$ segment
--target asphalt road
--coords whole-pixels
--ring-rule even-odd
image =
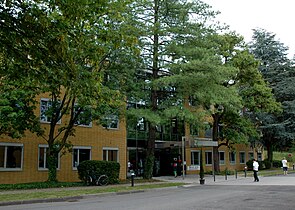
[[[255,209],[276,210],[280,209],[282,210],[295,209],[295,203],[294,199],[295,191],[295,186],[277,185],[225,185],[227,184],[222,185],[189,185],[185,187],[178,187],[157,189],[131,193],[90,196],[80,200],[72,200],[64,202],[29,204],[4,206],[0,207],[0,210],[16,210],[20,209],[24,210],[28,209],[33,210],[77,210],[128,210],[132,209],[149,210],[188,210],[186,209],[202,210],[217,209],[222,210]]]

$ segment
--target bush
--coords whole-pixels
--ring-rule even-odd
[[[265,168],[266,169],[270,169],[271,167],[271,162],[267,159],[263,161]]]
[[[273,167],[278,168],[282,167],[282,164],[281,160],[273,160]]]
[[[247,169],[251,171],[252,169],[253,171],[253,160],[249,160],[246,162],[247,168]]]
[[[89,160],[88,160],[80,163],[77,168],[78,170],[79,179],[83,181],[85,181],[87,176],[88,176],[89,172],[94,173],[96,177],[99,177],[101,175],[107,175],[109,179],[109,184],[112,184],[119,183],[119,178],[120,164],[116,162],[110,161]]]

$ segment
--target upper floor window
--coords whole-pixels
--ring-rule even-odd
[[[75,124],[81,126],[92,127],[92,119],[90,106],[89,108],[85,106],[83,110],[79,110],[82,108],[77,105],[75,105],[74,110],[74,115],[79,114],[76,119]]]
[[[41,99],[40,108],[40,121],[43,122],[51,122],[52,118],[52,114],[54,111],[54,107],[57,108],[58,108],[59,104],[59,102],[53,102],[49,99],[45,99],[43,98]],[[58,123],[61,123],[61,119],[59,119]]]
[[[74,147],[73,150],[73,165],[72,165],[75,170],[79,164],[80,163],[83,161],[87,160],[91,160],[91,147]]]
[[[39,145],[38,152],[38,169],[40,170],[44,169],[48,169],[48,145]],[[57,161],[56,163],[56,167],[57,169],[59,168],[60,158],[59,154],[56,154],[56,157],[55,157]]]
[[[101,120],[101,123],[103,127],[110,129],[118,129],[119,127],[119,120],[117,115],[108,115],[108,116]]]
[[[118,149],[116,148],[103,148],[103,160],[108,161],[112,161],[119,162],[118,151]]]
[[[0,170],[19,170],[22,168],[23,158],[23,144],[5,143],[0,143]]]
[[[190,125],[190,135],[199,136],[199,129],[197,125]]]

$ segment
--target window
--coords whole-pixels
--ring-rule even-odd
[[[239,154],[240,164],[244,164],[245,162],[245,152],[240,152]]]
[[[84,110],[81,111],[79,110],[81,108],[77,105],[75,105],[74,110],[75,115],[80,111],[80,112],[78,116],[77,117],[77,121],[76,119],[75,124],[81,126],[92,127],[92,119],[90,106],[89,108],[85,107],[84,106]]]
[[[191,165],[200,165],[200,152],[198,151],[192,151],[191,154]]]
[[[262,161],[262,153],[261,152],[257,152],[257,159],[258,161]]]
[[[118,155],[118,149],[116,148],[103,148],[103,160],[108,161],[112,161],[119,162]]]
[[[190,135],[200,136],[199,135],[199,130],[197,125],[190,125]]]
[[[48,145],[39,145],[38,154],[38,169],[40,170],[44,169],[48,169],[47,154],[48,149]],[[59,168],[60,158],[59,159],[59,154],[57,154],[56,157],[57,161],[56,166],[57,170]]]
[[[103,127],[110,129],[118,129],[119,127],[119,120],[117,115],[108,115],[108,116],[103,119],[102,119],[101,123]]]
[[[205,151],[205,164],[208,165],[212,165],[212,151]]]
[[[235,164],[236,162],[236,156],[235,152],[229,152],[229,156],[230,164]]]
[[[145,122],[144,118],[140,118],[137,123],[137,125],[136,125],[138,130],[140,131],[144,131],[146,129],[145,126]]]
[[[0,169],[3,170],[19,170],[22,168],[23,156],[23,146],[22,144],[4,143],[0,143]]]
[[[225,163],[225,152],[223,151],[219,151],[219,164],[224,165]]]
[[[212,138],[212,134],[213,130],[212,128],[207,128],[205,131],[205,138]]]
[[[249,152],[248,154],[248,158],[249,160],[253,160],[254,158],[254,153],[253,152]]]
[[[52,101],[48,99],[41,99],[40,110],[40,121],[43,122],[51,122],[52,118],[50,117],[53,115],[48,113],[54,109]],[[55,108],[57,108],[59,103],[60,102],[55,102]],[[57,122],[60,123],[61,123],[61,119]]]
[[[73,152],[73,168],[77,168],[77,166],[78,166],[80,162],[87,160],[91,160],[91,147],[74,147]]]

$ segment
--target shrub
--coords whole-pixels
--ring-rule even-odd
[[[249,160],[246,162],[247,168],[249,170],[253,170],[253,160]]]
[[[270,169],[271,167],[271,162],[267,159],[263,161],[265,168],[266,169]]]
[[[277,168],[282,167],[282,164],[281,160],[273,160],[273,167]]]
[[[88,176],[89,172],[93,173],[98,177],[101,175],[107,175],[109,179],[109,184],[114,184],[119,182],[119,176],[120,164],[116,162],[110,161],[89,160],[88,160],[87,160],[80,163],[77,168],[78,170],[79,179],[83,181],[85,181],[87,176]]]

